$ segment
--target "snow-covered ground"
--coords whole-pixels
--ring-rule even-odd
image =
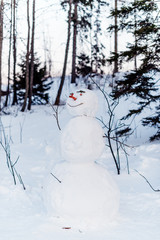
[[[127,150],[129,154],[130,174],[127,173],[126,163],[122,156],[122,166],[121,175],[117,175],[114,163],[109,150],[106,146],[105,152],[99,160],[99,163],[108,170],[116,182],[120,191],[120,204],[118,216],[111,222],[98,227],[93,225],[92,221],[84,227],[64,223],[63,219],[59,216],[50,216],[47,211],[44,202],[44,194],[45,181],[50,174],[55,163],[61,161],[60,144],[60,140],[61,132],[58,128],[52,107],[48,105],[44,106],[34,106],[31,112],[23,113],[12,107],[12,114],[1,116],[1,131],[3,125],[6,139],[10,144],[10,154],[12,163],[16,162],[15,167],[17,171],[21,176],[26,189],[25,191],[17,179],[17,184],[14,185],[13,178],[7,167],[5,152],[0,145],[0,239],[5,240],[50,240],[54,239],[63,240],[122,240],[126,239],[133,240],[152,240],[150,239],[159,240],[160,232],[160,192],[154,192],[146,181],[139,173],[146,177],[146,178],[155,189],[160,189],[160,142],[152,143],[147,142],[151,133],[150,129],[139,126],[129,142],[130,145],[134,145],[135,147]],[[71,117],[64,106],[59,107],[59,121],[62,131]],[[100,97],[100,110],[104,105]],[[65,91],[64,96],[68,94],[69,90]],[[0,137],[3,139],[2,130]],[[67,187],[72,189],[72,185]]]

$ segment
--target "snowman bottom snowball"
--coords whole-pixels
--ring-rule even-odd
[[[117,215],[119,206],[119,191],[113,179],[105,168],[95,163],[78,164],[71,164],[67,162],[58,163],[53,170],[55,175],[61,182],[61,183],[52,177],[52,174],[49,178],[46,185],[46,192],[45,196],[47,196],[46,203],[49,212],[52,216],[61,217],[67,220],[66,222],[77,223],[83,222],[83,224],[94,223],[102,225],[107,223],[115,219]]]

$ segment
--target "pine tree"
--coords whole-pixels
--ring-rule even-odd
[[[108,5],[107,3],[101,0],[93,0],[95,1],[90,1],[90,6],[89,4],[87,9],[85,4],[83,7],[86,9],[81,14],[80,26],[78,27],[80,28],[79,32],[81,35],[81,43],[85,42],[85,40],[90,41],[90,50],[91,48],[90,54],[87,55],[86,53],[82,52],[77,56],[78,60],[76,68],[78,76],[82,75],[83,77],[89,74],[99,74],[103,73],[102,67],[105,66],[106,62],[106,58],[103,52],[104,52],[105,47],[104,46],[101,42],[99,37],[102,33],[101,25],[101,21],[100,17],[102,8]]]
[[[78,61],[76,69],[77,76],[81,76],[84,77],[93,72],[91,65],[90,57],[84,53],[81,53],[78,57]]]
[[[134,61],[135,56],[139,59],[140,63],[136,70],[134,70],[125,75],[123,80],[120,79],[116,81],[116,87],[113,91],[113,97],[118,98],[123,96],[127,96],[134,95],[139,99],[138,107],[135,109],[131,109],[125,118],[135,115],[140,113],[154,101],[159,107],[159,100],[160,96],[158,92],[157,81],[154,76],[159,69],[160,53],[160,30],[158,25],[155,20],[156,13],[158,10],[157,6],[155,2],[150,0],[135,0],[126,6],[122,6],[116,13],[113,10],[112,15],[117,14],[119,18],[119,30],[126,30],[133,34],[134,38],[136,41],[132,43],[128,43],[127,50],[119,52],[118,57],[122,63],[125,61]],[[159,108],[156,107],[154,117],[148,117],[142,120],[144,125],[154,125],[158,129],[157,133],[153,139],[151,136],[151,140],[160,139],[160,117]],[[135,8],[136,10],[136,29],[135,26]],[[114,57],[109,60],[110,61],[114,60]],[[150,121],[154,121],[151,124]]]
[[[40,63],[38,59],[35,59],[34,65],[33,84],[32,103],[33,104],[44,104],[48,103],[49,99],[49,96],[47,92],[50,88],[52,83],[52,80],[51,79],[47,77],[46,70],[46,66],[42,67],[40,67]],[[19,74],[18,75],[18,79],[16,83],[17,91],[18,103],[22,103],[24,99],[25,93],[25,86],[26,70],[26,66],[25,61],[26,60],[22,59],[22,63],[20,64],[19,65],[21,69],[21,73]],[[30,58],[29,65],[29,72],[31,72],[31,60]],[[29,83],[31,79],[31,76],[29,76]]]

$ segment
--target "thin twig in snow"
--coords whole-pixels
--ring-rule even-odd
[[[61,182],[53,173],[50,173],[60,184]]]
[[[133,170],[135,171],[142,177],[143,177],[153,191],[158,192],[160,192],[160,190],[158,189],[154,189],[150,183],[145,176],[144,176],[135,169]]]
[[[61,129],[59,122],[58,108],[58,106],[56,107],[54,106],[50,103],[49,103],[55,113],[55,114],[52,115],[55,117],[57,124],[57,125],[59,129],[60,131]]]

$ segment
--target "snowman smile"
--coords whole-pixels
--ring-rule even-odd
[[[66,103],[70,106],[68,107],[77,107],[84,104],[85,103],[81,103],[76,105],[71,105],[68,103]]]

